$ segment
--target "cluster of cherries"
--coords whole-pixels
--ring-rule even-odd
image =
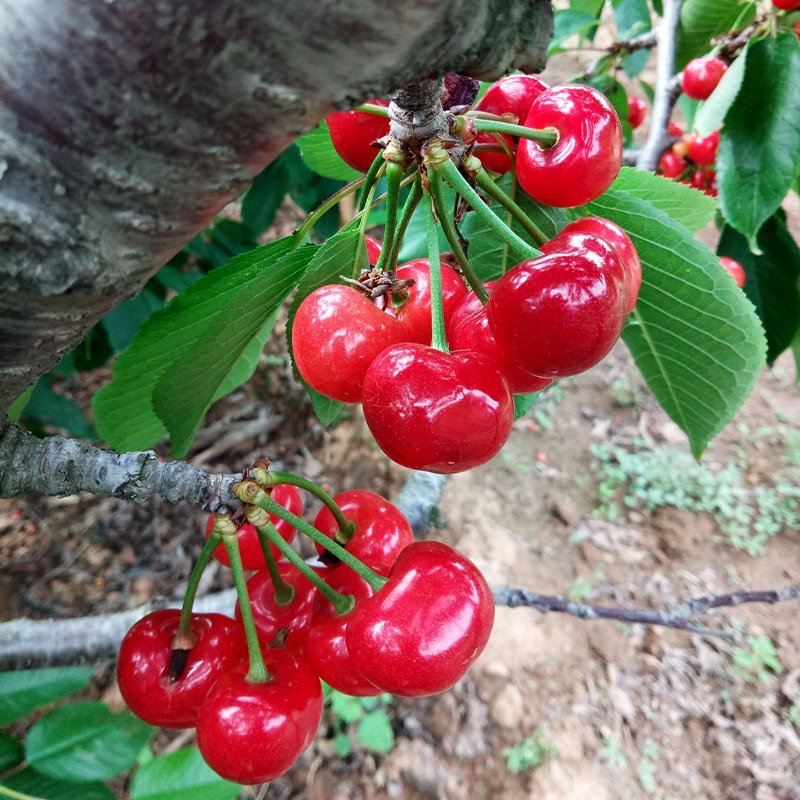
[[[325,546],[316,545],[322,555],[318,567],[280,559],[279,549],[258,539],[259,529],[247,522],[234,529],[242,569],[254,572],[232,618],[217,614],[192,613],[186,631],[180,631],[181,611],[157,610],[136,623],[123,640],[119,654],[118,681],[123,697],[134,712],[148,723],[171,728],[196,728],[199,749],[209,765],[224,778],[247,784],[267,782],[287,771],[313,740],[322,719],[323,695],[320,680],[349,695],[372,696],[385,692],[414,697],[439,693],[455,684],[484,649],[494,621],[494,604],[490,587],[473,563],[442,542],[415,541],[408,521],[395,506],[373,492],[354,490],[331,499],[349,523],[346,533],[327,506],[317,515],[314,526]],[[283,516],[268,514],[276,538],[290,543],[296,530],[285,517],[295,516],[297,526],[304,528],[301,496],[295,486],[277,484],[265,490]],[[326,552],[332,541],[344,544],[347,553],[358,560],[369,580]],[[256,633],[265,673],[254,679],[252,651],[248,660],[247,624]],[[225,546],[213,553],[222,564],[231,565]],[[219,517],[211,515],[206,536],[213,536]],[[308,580],[311,569],[321,590]]]
[[[299,307],[292,329],[293,354],[300,374],[313,389],[338,401],[362,403],[366,421],[379,446],[395,461],[409,468],[448,473],[469,469],[492,459],[509,437],[514,417],[513,394],[539,391],[557,379],[585,371],[605,357],[618,338],[625,320],[634,307],[641,283],[641,265],[633,244],[623,230],[606,219],[591,217],[568,224],[558,236],[540,246],[542,256],[524,261],[478,292],[467,287],[453,257],[441,255],[442,307],[450,351],[432,347],[430,260],[412,260],[387,275],[368,271],[361,279],[382,291],[369,297],[352,286],[329,285],[312,292]],[[496,81],[476,104],[475,113],[524,120],[526,128],[556,130],[557,143],[546,148],[531,140],[500,133],[505,148],[474,149],[485,170],[500,174],[514,168],[521,187],[538,203],[568,208],[592,201],[609,187],[621,169],[622,133],[619,119],[607,99],[593,88],[574,84],[549,88],[533,75],[516,75]],[[347,163],[363,172],[375,158],[374,142],[388,133],[388,120],[355,110],[333,114],[326,119],[335,149]],[[497,143],[494,134],[479,131],[472,141],[477,145]],[[379,243],[366,239],[371,265],[382,251]]]

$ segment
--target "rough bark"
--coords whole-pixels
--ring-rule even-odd
[[[148,277],[196,233],[268,163],[297,136],[330,111],[453,70],[491,79],[511,68],[542,69],[553,21],[549,0],[296,0],[286,3],[257,0],[0,0],[0,413],[111,308],[138,292]]]

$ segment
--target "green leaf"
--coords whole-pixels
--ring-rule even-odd
[[[595,21],[595,25],[583,34],[592,41],[596,33],[603,8],[605,4],[605,0],[572,0],[570,4],[570,8],[575,11],[581,11],[590,14]]]
[[[554,11],[554,30],[549,43],[548,56],[560,51],[560,45],[566,40],[575,35],[595,26],[597,22],[596,17],[584,11],[569,9]]]
[[[25,408],[33,392],[37,382],[34,382],[13,402],[9,408],[7,415],[13,421],[19,420],[21,415]]]
[[[312,402],[312,406],[317,417],[322,425],[327,428],[336,425],[343,417],[345,406],[343,402],[334,400],[321,394],[304,382],[304,384]]]
[[[515,420],[519,419],[524,416],[534,405],[540,393],[539,391],[534,393],[522,394],[514,395],[514,400]]]
[[[27,403],[20,416],[28,427],[32,427],[29,423],[33,421],[50,425],[68,430],[75,437],[93,440],[98,438],[97,432],[87,419],[83,411],[73,400],[53,388],[51,374],[42,375],[35,385]]]
[[[108,787],[98,782],[66,782],[43,775],[32,769],[26,769],[4,780],[0,787],[0,796],[4,795],[2,787],[34,800],[114,800],[114,795]]]
[[[219,777],[204,761],[198,749],[194,747],[188,747],[163,756],[157,756],[139,769],[134,776],[131,785],[130,794],[131,800],[195,800],[200,797],[204,800],[233,800],[241,790],[240,786]]]
[[[335,752],[339,758],[344,758],[351,754],[352,750],[352,742],[349,733],[340,733],[333,737],[333,744]]]
[[[361,719],[358,725],[358,739],[369,749],[377,752],[386,753],[394,747],[394,736],[388,716],[383,709],[378,709],[367,714]]]
[[[681,6],[679,36],[676,67],[681,70],[689,60],[707,54],[711,49],[711,39],[731,30],[737,22],[740,29],[745,27],[755,19],[756,3],[742,3],[735,0],[685,0]]]
[[[140,750],[153,736],[153,728],[126,711],[115,715],[102,703],[79,702],[63,706],[42,717],[29,732],[26,744],[26,759],[34,769],[49,776],[70,781],[107,780],[127,770],[135,764]]]
[[[348,182],[361,177],[361,173],[348,166],[340,157],[333,147],[326,121],[323,119],[314,130],[300,137],[296,142],[303,160],[308,167],[320,176]]]
[[[308,245],[290,253],[283,254],[262,264],[259,273],[250,279],[225,303],[220,303],[212,323],[196,333],[190,348],[161,375],[153,391],[153,408],[169,430],[172,453],[179,457],[185,456],[209,407],[233,371],[254,340],[260,341],[264,334],[264,328],[299,281],[312,259],[316,246]]]
[[[24,748],[22,742],[4,734],[0,733],[0,774],[1,774],[19,765],[24,759]]]
[[[686,122],[687,128],[692,128],[694,120],[700,105],[700,101],[693,99],[682,93],[678,99],[678,104],[685,118]]]
[[[749,48],[741,90],[726,116],[720,139],[717,162],[721,206],[727,221],[753,244],[759,229],[775,212],[790,189],[800,163],[800,94],[795,81],[800,71],[800,45],[793,33],[779,33],[776,39],[768,38],[757,42]]]
[[[701,135],[706,136],[721,127],[725,117],[740,91],[744,75],[748,51],[746,47],[729,68],[712,94],[706,101],[701,104],[694,120],[694,126]]]
[[[111,345],[116,352],[120,352],[131,344],[139,328],[150,315],[154,311],[164,305],[163,300],[146,287],[138,296],[117,306],[102,319],[101,324],[105,329]]]
[[[0,725],[5,725],[19,719],[35,709],[49,704],[81,689],[87,684],[93,673],[93,667],[61,667],[60,668],[28,670],[0,673]]]
[[[744,268],[747,276],[744,291],[753,303],[766,332],[767,344],[767,361],[771,365],[779,355],[791,346],[800,326],[800,295],[797,290],[800,277],[800,249],[789,232],[782,214],[778,214],[767,221],[759,233],[757,242],[760,254],[756,255],[751,252],[746,239],[729,226],[725,226],[717,250],[718,254],[727,256],[739,262]]]
[[[348,695],[335,691],[331,696],[331,711],[336,716],[345,724],[349,724],[361,718],[364,712],[359,698]]]
[[[651,29],[650,16],[650,11],[647,0],[612,0],[614,8],[614,15],[618,30],[618,39],[629,40]],[[623,56],[621,60],[624,69],[629,78],[634,78],[642,72],[650,57],[650,51],[646,48]],[[624,115],[620,118],[624,120],[628,117]]]
[[[400,248],[398,261],[400,264],[413,259],[428,257],[424,208],[421,203],[414,212],[407,228]],[[451,249],[440,226],[437,226],[440,252],[446,252]],[[445,185],[445,196],[448,208],[452,208],[455,197],[455,193],[449,186]]]
[[[637,304],[623,331],[623,337],[647,383],[664,409],[688,436],[694,456],[699,457],[711,439],[726,425],[749,394],[765,361],[766,346],[762,329],[752,305],[724,272],[715,255],[693,238],[688,230],[647,201],[624,192],[610,190],[588,206],[588,211],[607,218],[621,226],[632,239],[642,261],[643,283]]]
[[[289,189],[292,178],[292,171],[299,158],[299,154],[295,145],[292,145],[257,175],[242,199],[241,213],[243,222],[254,236],[262,234],[269,228]]]

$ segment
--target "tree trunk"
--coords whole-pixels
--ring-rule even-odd
[[[553,20],[549,0],[139,0],[0,0],[0,412],[66,352],[112,307],[136,294],[148,279],[295,138],[336,107],[346,107],[419,79],[456,71],[490,79],[512,68],[542,69]]]

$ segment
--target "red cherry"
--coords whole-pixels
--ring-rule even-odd
[[[712,181],[711,185],[706,189],[704,191],[705,194],[712,197],[718,197],[718,187],[716,181]]]
[[[366,297],[353,288],[339,285],[331,285],[315,290],[302,302],[296,314],[292,332],[292,344],[296,365],[303,378],[317,391],[333,399],[353,403],[361,401],[364,376],[376,356],[389,346],[407,340],[408,336],[405,328],[401,322],[378,308]]]
[[[197,725],[197,738],[200,751],[208,765],[223,778],[243,784],[257,784],[273,780],[287,771],[310,744],[319,728],[323,706],[323,695],[319,679],[298,654],[291,650],[268,648],[262,652],[270,678],[261,684],[246,680],[247,666],[245,662],[220,678],[214,685],[203,704]]]
[[[304,647],[304,655],[310,667],[331,687],[346,694],[354,696],[375,696],[383,692],[365,679],[353,665],[346,641],[346,629],[353,615],[353,611],[343,615],[337,615],[330,601],[319,593],[315,602],[315,609]],[[373,591],[366,582],[346,565],[341,565],[329,572],[327,583],[338,591],[355,597],[356,606],[372,596]]]
[[[553,127],[559,132],[559,140],[552,148],[543,148],[533,140],[523,139],[519,144],[516,163],[517,173],[521,186],[530,197],[543,204],[560,207],[578,206],[597,198],[613,183],[621,167],[623,137],[619,118],[607,98],[593,88],[576,83],[548,89],[535,100],[525,122],[525,127],[539,129]]]
[[[668,126],[668,131],[669,135],[674,136],[683,136],[684,132],[681,126],[674,122],[670,122]]]
[[[233,620],[220,614],[192,614],[191,631],[196,640],[190,651],[183,673],[174,682],[169,679],[169,668],[173,640],[178,630],[180,610],[161,610],[149,614],[135,623],[123,639],[118,658],[117,677],[120,690],[125,701],[135,714],[149,724],[171,728],[190,728],[196,725],[201,705],[215,681],[223,674],[233,668],[245,654],[245,642]]]
[[[249,571],[263,569],[266,564],[255,526],[245,522],[239,529],[237,535],[242,562],[244,570]],[[276,485],[269,490],[270,496],[278,503],[294,514],[300,516],[303,510],[303,499],[297,487],[289,485]],[[291,543],[295,533],[295,529],[292,525],[280,518],[270,514],[269,518],[283,539]],[[230,567],[230,561],[224,543],[214,549],[214,558],[224,565]],[[205,535],[209,538],[214,526],[214,514],[210,514],[207,524]],[[281,552],[271,543],[272,554],[277,558],[281,558]]]
[[[448,331],[448,340],[452,351],[472,351],[488,356],[496,363],[513,394],[539,391],[552,383],[551,379],[541,378],[518,368],[506,352],[499,347],[490,328],[486,308],[474,292],[469,292],[453,314]],[[496,282],[486,283],[486,288],[491,292]]]
[[[382,244],[372,236],[366,235],[365,238],[365,243],[369,266],[376,266],[382,250]]]
[[[710,56],[704,56],[690,61],[684,69],[682,81],[682,91],[692,99],[701,100],[707,99],[714,91],[727,70],[727,65],[721,59]]]
[[[473,563],[452,548],[440,542],[426,541],[412,544],[401,553],[385,586],[354,610],[347,632],[347,644],[356,668],[384,691],[403,696],[424,696],[438,693],[453,686],[482,652],[489,638],[494,620],[494,602],[491,590],[484,577]]]
[[[701,170],[696,170],[692,175],[690,179],[690,185],[694,188],[702,190],[707,187],[707,177],[705,171]]]
[[[715,131],[707,136],[698,136],[689,144],[688,154],[690,159],[700,166],[706,166],[715,163],[719,143],[720,133]]]
[[[294,595],[290,603],[283,605],[278,604],[270,576],[266,569],[259,571],[248,580],[247,585],[250,602],[260,643],[265,646],[271,643],[279,629],[288,627],[289,633],[284,646],[300,650],[304,644],[312,617],[317,590],[309,580],[303,576],[294,565],[286,561],[280,561],[277,566],[282,579],[294,588]],[[237,623],[241,626],[241,610],[237,602],[235,613]],[[314,570],[323,577],[330,572],[325,568]]]
[[[366,173],[369,169],[379,151],[371,143],[388,135],[390,124],[387,118],[365,112],[353,111],[333,112],[326,119],[332,143],[339,156],[353,169]],[[389,101],[378,99],[367,101],[373,105],[388,107]]]
[[[524,124],[533,101],[549,87],[534,75],[512,75],[500,79],[490,86],[475,106],[477,110],[497,115],[512,114],[518,118],[520,124]],[[479,153],[479,158],[486,169],[498,173],[506,173],[511,165],[506,153]],[[484,132],[477,135],[477,142],[484,144],[496,144],[496,140],[492,134]],[[517,138],[507,135],[501,135],[513,151],[517,146]]]
[[[373,492],[362,490],[350,490],[336,495],[334,499],[346,517],[355,524],[355,532],[345,544],[347,551],[378,572],[385,573],[391,568],[400,552],[414,541],[413,531],[407,520],[397,507]],[[314,528],[333,539],[339,527],[328,507],[322,507],[314,522]],[[316,548],[320,554],[326,550],[317,543]]]
[[[739,288],[743,288],[746,278],[746,274],[744,269],[740,263],[726,256],[720,256],[720,262],[723,267],[733,278],[736,284]]]
[[[411,279],[415,283],[408,287],[408,301],[396,309],[389,305],[386,310],[404,324],[407,332],[407,340],[427,345],[431,343],[432,331],[431,316],[430,267],[428,259],[415,259],[400,266],[396,272],[397,279]],[[458,305],[468,290],[459,273],[442,263],[441,268],[444,317],[446,325]]]
[[[645,118],[647,110],[647,104],[643,99],[635,96],[628,96],[628,121],[634,130],[641,125]]]
[[[441,473],[465,471],[488,461],[502,448],[509,436],[514,418],[513,396],[496,363],[482,354],[471,352],[446,353],[420,344],[405,343],[384,350],[370,367],[364,382],[363,408],[367,424],[381,449],[394,461],[409,468]]]
[[[793,30],[793,31],[800,41],[800,22],[799,22],[794,25]]]
[[[772,0],[773,5],[776,9],[789,11],[795,9],[800,8],[800,0]]]
[[[686,160],[673,152],[667,150],[662,156],[659,163],[659,168],[665,178],[674,179],[683,173],[687,166]]]
[[[595,365],[610,351],[620,334],[629,300],[624,282],[618,277],[625,273],[620,256],[612,246],[598,238],[585,236],[585,250],[568,249],[519,264],[499,280],[489,300],[488,311],[490,325],[499,345],[509,352],[519,367],[545,377],[558,378],[580,373]]]
[[[642,274],[640,258],[632,242],[624,230],[614,223],[606,219],[597,217],[586,217],[572,222],[563,229],[557,238],[572,234],[581,233],[597,236],[614,247],[620,257],[626,272],[628,281],[629,301],[626,311],[626,316],[631,313],[638,297],[642,281]]]

